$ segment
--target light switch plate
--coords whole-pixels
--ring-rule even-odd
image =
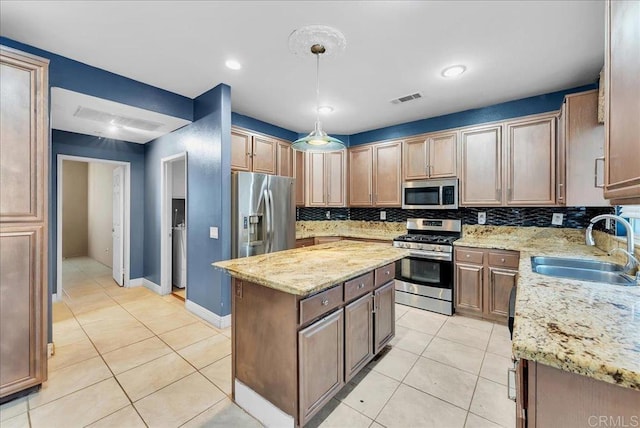
[[[561,225],[563,224],[563,220],[564,214],[560,213],[553,213],[552,218],[552,222],[551,220],[552,225]]]
[[[386,220],[386,211],[380,211],[380,220]]]
[[[214,239],[218,239],[218,227],[210,227],[210,238]]]
[[[483,225],[486,224],[486,212],[478,212],[478,223],[479,225]]]

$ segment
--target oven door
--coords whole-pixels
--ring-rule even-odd
[[[404,283],[409,284],[418,285],[417,289],[425,289],[426,287],[438,289],[433,291],[441,295],[443,298],[442,293],[450,295],[453,287],[453,262],[450,260],[437,260],[416,255],[411,255],[396,262],[396,275],[395,279]],[[450,254],[447,253],[445,257],[450,258]],[[405,291],[412,292],[410,289]],[[417,294],[423,294],[418,292]]]

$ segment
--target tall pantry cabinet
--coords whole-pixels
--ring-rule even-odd
[[[48,117],[48,60],[29,55],[6,47],[0,47],[0,399],[40,384],[47,379],[47,312],[48,298],[47,275]]]

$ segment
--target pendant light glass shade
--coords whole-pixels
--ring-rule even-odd
[[[345,149],[345,144],[340,140],[330,136],[322,129],[322,125],[319,118],[320,104],[319,68],[319,63],[320,55],[325,53],[325,46],[316,43],[311,46],[311,53],[316,56],[317,64],[316,95],[316,120],[314,130],[306,136],[297,140],[292,144],[292,148],[301,151],[333,151]]]

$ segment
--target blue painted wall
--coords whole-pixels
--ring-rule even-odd
[[[191,121],[193,117],[193,101],[189,98],[119,75],[31,46],[0,36],[0,44],[39,56],[50,60],[49,69],[49,87],[58,87],[101,98],[169,115],[185,119]]]
[[[502,120],[552,111],[559,110],[566,94],[584,91],[598,88],[597,84],[583,86],[546,94],[503,103],[490,106],[406,123],[359,133],[351,135],[349,139],[350,146],[352,146],[424,133]]]
[[[298,137],[297,133],[275,125],[251,117],[232,112],[231,119],[232,125],[240,127],[258,132],[291,141],[295,141]]]
[[[222,84],[194,99],[194,112],[195,122],[145,145],[145,230],[144,257],[145,277],[156,284],[160,284],[161,180],[161,158],[187,151],[187,299],[192,301],[221,316],[230,314],[230,280],[226,275],[211,266],[212,262],[230,258],[230,233],[231,217],[230,208],[231,190],[230,173],[231,145],[230,138],[231,122],[230,87]],[[209,239],[209,226],[218,226],[220,239]]]
[[[52,157],[50,167],[50,183],[52,194],[56,195],[57,183],[57,155],[71,155],[99,159],[129,162],[131,166],[131,182],[130,205],[131,226],[130,247],[130,278],[142,278],[144,271],[143,267],[144,223],[144,172],[145,166],[143,145],[116,140],[56,130],[52,130]],[[50,225],[50,240],[57,243],[57,198],[53,197],[49,199]],[[57,255],[57,248],[54,244],[49,256],[50,260],[51,286],[52,292],[56,293]]]

